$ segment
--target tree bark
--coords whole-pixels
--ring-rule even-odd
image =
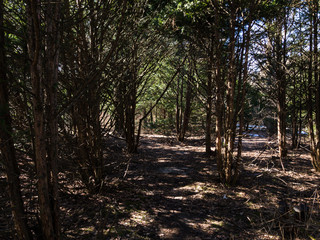
[[[23,240],[32,239],[31,233],[27,225],[27,220],[23,204],[21,193],[19,175],[20,177],[20,173],[16,157],[13,138],[14,133],[13,132],[11,124],[11,119],[9,106],[8,87],[8,83],[6,75],[5,46],[5,39],[3,25],[3,16],[4,4],[2,0],[0,2],[0,151],[3,158],[6,171],[6,176],[8,187],[8,195],[9,195],[14,225],[15,230],[17,234],[17,238]]]
[[[234,169],[233,158],[234,143],[233,132],[233,125],[235,125],[234,103],[235,87],[236,80],[235,57],[235,7],[231,5],[230,24],[231,31],[230,34],[230,55],[229,74],[227,84],[227,93],[226,97],[227,97],[226,121],[225,142],[226,140],[225,147],[225,154],[224,173],[225,177],[224,181],[229,184],[235,181],[233,178],[238,169]]]
[[[296,97],[297,93],[296,84],[297,86],[296,77],[296,73],[294,73],[293,80],[294,80],[293,85],[292,102],[292,108],[291,112],[292,118],[292,149],[296,149],[298,146],[298,140],[297,135],[298,131],[297,118],[297,103]]]
[[[180,134],[181,129],[180,121],[182,109],[181,110],[180,105],[179,103],[181,91],[180,92],[181,85],[180,87],[180,82],[182,82],[182,73],[180,72],[179,76],[177,77],[177,81],[176,98],[176,113],[175,118],[176,134],[177,138]]]
[[[221,43],[219,30],[220,24],[220,17],[219,10],[220,4],[218,0],[214,0],[215,14],[215,23],[214,27],[215,41],[215,46],[216,66],[215,75],[216,97],[216,141],[215,139],[216,144],[215,148],[217,165],[219,175],[221,180],[224,178],[223,165],[222,158],[223,160],[222,146],[223,124],[223,111],[224,107],[223,98],[223,93],[224,83],[221,74]]]
[[[46,6],[46,40],[46,74],[45,87],[47,95],[46,101],[47,129],[47,142],[48,168],[48,176],[49,192],[51,203],[52,218],[55,237],[55,239],[60,239],[60,226],[59,215],[58,192],[58,169],[57,158],[58,134],[57,111],[57,97],[58,75],[59,54],[60,34],[59,26],[60,16],[60,2],[51,3],[49,0]]]
[[[211,35],[211,40],[209,57],[208,66],[207,78],[206,93],[206,131],[205,140],[206,154],[211,154],[211,143],[212,145],[211,137],[211,133],[212,129],[211,128],[212,124],[212,120],[213,92],[213,59],[214,55],[213,44],[214,38],[213,40],[213,35]]]
[[[246,92],[246,87],[248,75],[248,70],[249,50],[251,38],[251,35],[252,21],[250,16],[249,23],[245,39],[244,49],[245,51],[245,56],[243,74],[242,86],[241,99],[239,103],[240,107],[239,116],[239,131],[238,144],[236,164],[240,161],[242,153],[242,141],[243,137],[244,121],[244,111],[245,105],[244,107],[245,102]]]
[[[285,68],[286,64],[286,39],[287,23],[282,24],[282,20],[279,16],[276,20],[276,37],[275,41],[276,47],[276,78],[278,87],[277,92],[277,116],[278,136],[279,156],[283,171],[284,169],[283,163],[283,159],[287,156],[286,139],[286,89],[287,85],[286,80],[286,72]],[[284,34],[282,37],[282,29],[284,27]],[[286,13],[284,9],[284,16],[286,19]],[[283,39],[283,44],[282,42]]]
[[[59,238],[59,234],[55,232],[55,222],[54,218],[55,214],[52,207],[53,203],[55,206],[54,199],[50,194],[50,180],[49,171],[51,166],[49,166],[47,160],[45,122],[44,79],[42,78],[41,53],[40,55],[41,48],[40,29],[41,25],[40,20],[40,2],[37,0],[30,0],[27,5],[28,11],[29,35],[28,46],[29,56],[31,60],[30,73],[33,98],[32,97],[34,124],[34,147],[37,178],[38,196],[40,212],[40,218],[43,238],[50,240]],[[51,96],[51,100],[53,100],[54,96]],[[53,176],[51,177],[55,178],[58,176]],[[52,151],[51,154],[55,154]],[[53,129],[54,125],[52,125]]]
[[[183,142],[185,138],[185,135],[187,131],[189,123],[191,112],[191,108],[192,90],[192,86],[189,80],[187,83],[187,90],[185,100],[185,107],[183,117],[183,122],[181,128],[180,134],[178,138],[179,141]]]
[[[316,171],[320,172],[320,82],[318,68],[319,61],[318,50],[318,24],[319,18],[318,20],[319,5],[318,0],[314,0],[313,3],[312,13],[313,15],[313,33],[314,37],[313,38],[314,40],[313,45],[314,43],[313,52],[314,73],[315,89],[315,119],[316,135],[314,139],[313,153],[314,157],[312,159],[312,164]]]

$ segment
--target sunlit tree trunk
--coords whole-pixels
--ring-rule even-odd
[[[315,106],[315,119],[313,118],[313,110],[311,106],[309,106],[308,118],[309,120],[310,142],[311,148],[312,164],[316,171],[320,171],[320,82],[318,68],[319,59],[318,52],[318,23],[319,19],[318,18],[319,4],[317,0],[314,0],[311,4],[313,5],[310,7],[311,15],[311,19],[312,25],[311,23],[310,38],[310,54],[309,77],[308,84],[309,82],[309,87],[313,85],[312,80],[314,80]],[[308,101],[312,104],[311,94]],[[313,52],[312,49],[312,42],[313,44]],[[315,132],[314,131],[314,126],[315,124]],[[315,120],[315,123],[314,125],[313,122]]]
[[[233,155],[234,145],[233,131],[236,119],[234,111],[234,107],[235,87],[236,82],[235,55],[235,10],[234,6],[231,6],[230,21],[230,54],[229,73],[227,83],[226,104],[227,102],[226,111],[226,119],[225,142],[225,153],[224,168],[225,182],[229,184],[233,182],[233,178],[237,169],[234,169],[234,159]]]
[[[246,88],[248,75],[249,47],[250,47],[251,33],[252,23],[250,17],[249,24],[249,25],[246,33],[244,47],[245,55],[244,59],[245,58],[243,66],[243,70],[242,91],[239,98],[240,99],[241,99],[239,103],[240,107],[239,112],[239,131],[238,144],[236,164],[237,165],[241,158],[242,152],[243,128],[244,130],[244,110],[245,106]]]
[[[283,159],[287,156],[286,139],[286,89],[287,85],[286,76],[286,33],[287,25],[286,21],[279,16],[276,20],[275,40],[276,68],[277,94],[277,99],[276,103],[277,109],[277,125],[278,137],[279,155],[283,170],[284,170]],[[284,27],[284,35],[281,34]],[[286,18],[286,13],[284,13],[284,17]],[[282,21],[285,21],[283,24]]]
[[[211,142],[212,122],[212,116],[213,96],[213,69],[214,49],[214,43],[213,45],[214,39],[214,35],[211,35],[211,39],[210,46],[209,45],[210,50],[208,64],[207,80],[206,93],[206,126],[205,141],[206,153],[209,154],[211,153],[211,148],[212,140]]]
[[[224,179],[223,165],[222,158],[223,160],[222,146],[223,124],[223,109],[224,111],[223,94],[224,83],[221,74],[221,43],[219,29],[220,25],[219,2],[218,0],[214,0],[215,12],[215,23],[214,27],[215,41],[215,47],[216,65],[215,76],[216,98],[215,110],[216,114],[216,127],[215,136],[216,134],[215,146],[217,166],[220,179]]]

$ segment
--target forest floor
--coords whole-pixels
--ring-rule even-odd
[[[110,172],[105,179],[106,183],[98,194],[89,194],[76,178],[75,172],[65,167],[60,176],[60,196],[62,235],[63,239],[257,239],[281,239],[280,234],[287,234],[286,239],[290,239],[288,235],[295,235],[299,239],[320,239],[320,174],[313,171],[309,155],[306,149],[290,150],[287,158],[283,163],[285,170],[284,172],[277,156],[275,142],[257,134],[245,138],[244,142],[241,172],[237,185],[229,188],[219,182],[214,156],[209,157],[204,154],[204,138],[189,138],[182,144],[173,138],[159,135],[143,135],[139,153],[130,155],[125,153],[125,143],[121,140],[110,138],[106,143],[106,164]],[[6,194],[1,191],[4,187],[2,174],[0,180],[0,239],[9,239],[10,212]],[[305,218],[299,217],[293,212],[301,205],[307,209]],[[281,199],[287,202],[289,212],[284,214]]]

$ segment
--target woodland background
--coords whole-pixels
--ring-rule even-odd
[[[319,0],[178,0],[166,1],[144,0],[54,0],[0,0],[0,170],[2,211],[4,224],[0,226],[0,238],[35,239],[164,239],[168,238],[185,239],[191,238],[210,239],[271,239],[318,238],[319,234],[319,203],[320,137],[319,10]],[[135,219],[135,224],[123,225],[119,219]],[[251,199],[260,202],[263,206],[249,205]],[[160,197],[169,192],[172,196],[165,201]],[[174,225],[164,228],[158,227],[167,222]],[[182,188],[180,197],[175,190],[178,186]],[[262,204],[269,196],[270,206]],[[91,223],[90,227],[83,227],[84,222]],[[203,218],[209,220],[201,226]],[[213,205],[217,210],[211,213]],[[188,199],[193,194],[198,197]],[[161,162],[169,163],[164,167]],[[181,202],[169,202],[173,199]]]

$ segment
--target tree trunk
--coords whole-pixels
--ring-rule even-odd
[[[26,216],[24,210],[20,187],[20,182],[19,178],[20,174],[16,158],[13,137],[14,135],[11,124],[11,119],[9,107],[9,102],[7,80],[6,73],[5,50],[5,39],[3,25],[3,11],[4,9],[3,0],[1,0],[0,3],[0,151],[3,158],[6,172],[6,176],[8,187],[8,195],[9,195],[14,225],[15,230],[17,234],[18,239],[23,240],[32,239],[30,230],[28,229]]]
[[[182,109],[181,110],[180,105],[179,103],[181,91],[180,90],[180,81],[184,81],[182,79],[182,73],[180,73],[177,79],[177,83],[176,98],[176,114],[175,118],[176,134],[177,138],[180,134],[181,128],[180,121]]]
[[[119,80],[119,81],[115,89],[115,105],[116,103],[115,110],[115,133],[123,137],[124,137],[124,107],[125,109],[124,102],[124,96],[125,90],[123,81]]]
[[[314,0],[313,3],[313,21],[314,47],[313,52],[314,60],[313,58],[314,66],[314,70],[313,68],[314,73],[315,89],[315,120],[316,132],[316,136],[314,140],[314,147],[313,145],[314,156],[312,160],[313,167],[314,167],[316,171],[320,172],[320,82],[318,68],[319,59],[318,52],[318,24],[319,18],[318,20],[319,5],[318,0]]]
[[[275,38],[276,50],[276,78],[278,86],[277,93],[277,121],[278,137],[279,155],[281,164],[284,171],[283,160],[287,155],[286,140],[286,85],[287,87],[285,67],[286,63],[286,35],[287,25],[286,21],[282,26],[282,20],[277,18],[276,40]],[[285,29],[284,36],[282,36],[282,30],[283,26]],[[284,10],[284,16],[286,19],[286,13]],[[282,37],[284,39],[282,44]]]
[[[46,138],[45,125],[44,92],[44,81],[42,77],[41,56],[40,52],[41,48],[40,29],[41,25],[40,20],[40,3],[37,0],[28,2],[28,9],[29,37],[28,48],[31,61],[30,73],[33,98],[32,97],[34,124],[34,147],[38,189],[38,196],[40,212],[40,218],[43,238],[50,240],[59,238],[59,234],[55,231],[56,229],[54,217],[57,214],[53,211],[54,197],[56,196],[51,196],[50,185],[50,180],[51,176],[48,174],[51,166],[47,164]],[[52,124],[53,129],[49,129],[55,132],[55,126]],[[54,99],[54,94],[51,98],[49,101]],[[52,177],[56,179],[57,175]],[[56,63],[54,59],[52,63]],[[55,134],[54,132],[50,134]]]
[[[223,98],[223,84],[224,86],[223,80],[221,76],[221,43],[219,29],[220,25],[220,21],[219,6],[220,4],[218,0],[214,0],[215,8],[215,25],[214,29],[215,39],[215,46],[216,66],[215,75],[216,97],[216,144],[215,148],[216,156],[217,166],[220,179],[224,179],[223,165],[222,161],[223,157],[222,148],[223,123],[223,111],[224,107]]]
[[[126,100],[125,109],[125,134],[127,146],[127,149],[128,153],[135,153],[137,152],[137,148],[135,138],[135,120],[136,100],[136,95],[137,91],[136,86],[136,75],[135,73],[131,73],[128,77],[128,87]]]
[[[225,154],[224,173],[225,177],[224,181],[229,184],[235,181],[233,178],[237,171],[233,163],[234,162],[233,153],[234,148],[233,127],[235,124],[234,104],[235,86],[236,81],[235,56],[235,10],[234,6],[231,6],[230,26],[231,30],[230,35],[230,57],[229,74],[227,84],[227,93],[226,97],[227,97],[226,121],[225,142],[226,140],[225,149]]]
[[[60,239],[60,226],[59,215],[58,192],[58,174],[57,157],[58,135],[57,112],[57,97],[58,75],[59,54],[60,34],[59,26],[60,16],[60,3],[51,3],[48,1],[46,8],[46,22],[47,26],[46,33],[46,82],[45,86],[47,95],[46,102],[47,114],[47,144],[48,166],[48,176],[49,192],[51,203],[53,223],[55,239]]]
[[[185,100],[185,107],[183,117],[183,123],[181,127],[180,133],[178,137],[178,140],[182,142],[184,141],[185,135],[188,128],[189,121],[191,113],[191,108],[192,90],[192,86],[189,80],[187,83],[187,90]]]
[[[296,86],[296,74],[295,72],[293,77],[294,79],[293,85],[292,102],[292,108],[291,112],[292,118],[292,149],[296,149],[298,146],[298,141],[297,134],[298,130],[297,119],[297,110],[296,97],[297,93]]]
[[[240,161],[242,153],[242,144],[244,124],[244,108],[246,93],[246,87],[248,75],[248,70],[249,50],[251,37],[251,33],[252,23],[251,18],[250,18],[246,36],[245,39],[245,44],[244,48],[245,52],[245,57],[244,64],[242,88],[241,97],[240,104],[239,102],[240,107],[239,116],[239,127],[238,148],[236,162],[237,160],[236,165]]]
[[[212,101],[213,83],[212,74],[213,68],[212,70],[213,64],[213,44],[211,44],[211,52],[209,58],[207,82],[206,91],[206,133],[205,138],[206,154],[211,154],[211,134],[212,116],[212,105],[213,105]]]

